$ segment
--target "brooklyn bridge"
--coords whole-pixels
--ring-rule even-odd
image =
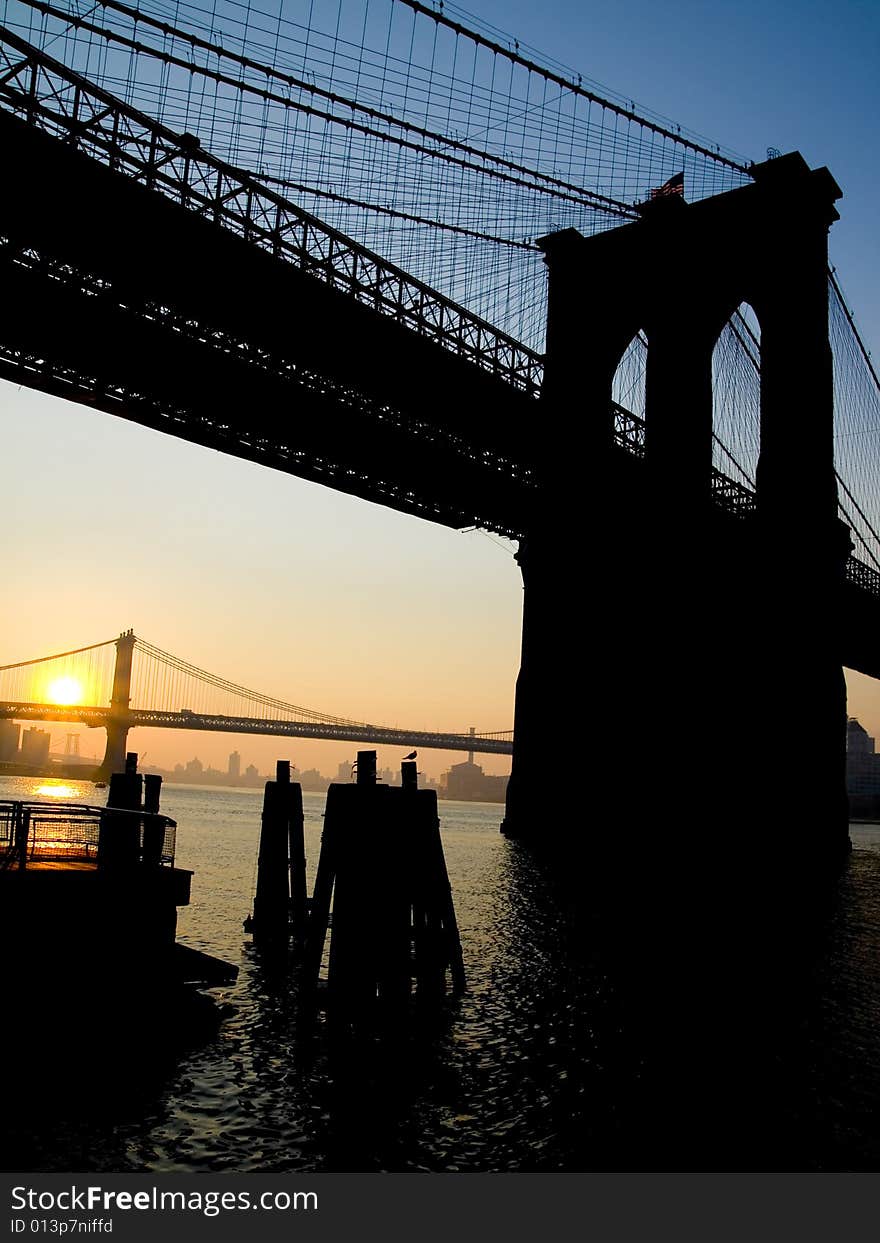
[[[199,683],[255,705],[255,712],[133,698],[124,667],[89,722],[108,727],[108,763],[130,724],[266,729],[479,750],[514,754],[504,831],[531,840],[570,829],[570,804],[561,793],[552,812],[538,783],[563,744],[587,736],[594,812],[605,789],[629,789],[628,824],[641,827],[660,810],[676,820],[675,859],[687,857],[705,807],[738,834],[728,864],[778,850],[781,822],[797,821],[804,860],[826,868],[847,849],[844,666],[880,677],[880,565],[876,465],[865,434],[880,414],[880,383],[827,256],[841,191],[828,168],[811,169],[796,151],[752,162],[591,89],[491,35],[413,0],[365,10],[357,27],[323,22],[320,3],[305,26],[253,4],[167,5],[3,0],[0,36],[0,143],[9,192],[0,203],[0,377],[452,528],[479,527],[517,541],[524,583],[523,643],[513,735],[418,735],[311,713],[203,675]],[[806,784],[783,802],[772,780],[777,705],[799,723]],[[634,706],[650,746],[636,784],[619,735]],[[2,714],[40,720],[50,705],[3,691]],[[177,659],[138,644],[167,673]],[[605,822],[591,836],[609,844]]]

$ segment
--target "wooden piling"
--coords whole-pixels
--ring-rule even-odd
[[[439,832],[436,793],[418,790],[416,764],[404,763],[401,789],[375,784],[375,752],[359,753],[356,784],[332,784],[328,791],[323,834],[302,973],[304,996],[316,997],[328,929],[330,942],[326,992],[328,1011],[333,1018],[355,1024],[372,1014],[388,1019],[397,1016],[410,999],[413,975],[421,999],[445,995],[447,967],[451,973],[453,993],[465,988],[461,949]]]
[[[339,851],[338,841],[339,831],[345,819],[344,809],[338,806],[344,796],[339,792],[349,790],[349,785],[331,784],[328,788],[319,858],[312,901],[310,906],[303,960],[303,970],[302,974],[304,990],[312,997],[317,989],[330,919],[332,897],[335,883],[337,858]]]
[[[371,786],[376,784],[377,764],[377,754],[375,750],[357,751],[356,772],[356,783],[360,786]]]
[[[286,785],[286,814],[288,829],[288,846],[291,929],[296,947],[302,952],[305,941],[308,910],[302,788],[299,783],[291,783],[288,778]]]
[[[441,941],[439,952],[445,966],[449,967],[453,991],[456,995],[465,991],[466,984],[461,944],[440,833],[440,824],[437,807],[437,795],[435,791],[418,791],[419,815],[417,821],[424,837],[424,847],[429,888],[429,908],[438,922]]]
[[[141,858],[140,820],[134,815],[113,816],[113,810],[133,812],[141,810],[143,781],[137,770],[137,753],[126,754],[125,772],[111,774],[108,791],[107,810],[102,816],[100,825],[97,864],[99,869],[137,866]]]
[[[289,932],[288,809],[289,764],[284,781],[284,769],[279,766],[280,780],[266,782],[264,795],[253,918],[253,933],[255,945],[280,947],[286,946]]]

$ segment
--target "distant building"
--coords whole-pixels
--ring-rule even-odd
[[[482,767],[470,759],[452,766],[444,775],[445,781],[441,779],[440,796],[452,800],[469,801],[504,802],[508,780],[508,776],[497,776],[485,774]]]
[[[188,777],[197,777],[202,775],[204,767],[201,761],[196,757],[186,763],[185,768],[185,772]]]
[[[241,757],[237,750],[229,754],[228,765],[228,775],[232,778],[236,778],[240,777],[241,771]]]
[[[847,757],[858,755],[875,755],[875,741],[861,725],[856,718],[849,718],[847,724]]]
[[[336,780],[339,783],[348,783],[351,779],[353,761],[342,761],[338,766]]]
[[[245,769],[245,775],[248,780],[255,780],[259,778],[259,773],[256,767],[252,764]]]
[[[307,769],[299,772],[299,782],[304,790],[321,792],[327,789],[329,782],[317,769]]]
[[[13,721],[5,720],[0,720],[0,761],[9,762],[17,760],[19,756],[19,741],[21,730],[20,726]]]
[[[875,752],[875,741],[854,717],[847,721],[847,789],[855,808],[856,800],[863,797],[880,797],[880,757]]]
[[[22,733],[21,742],[20,759],[21,763],[34,767],[44,767],[49,763],[50,735],[47,731],[42,731],[32,727]]]

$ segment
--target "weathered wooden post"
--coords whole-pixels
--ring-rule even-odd
[[[132,867],[137,865],[140,857],[140,820],[134,815],[113,815],[113,810],[132,812],[141,811],[142,795],[142,778],[137,771],[137,753],[127,753],[124,772],[111,774],[108,792],[107,809],[102,815],[100,824],[97,863],[99,868],[112,867]]]
[[[376,785],[377,763],[377,754],[375,750],[357,752],[356,769],[356,783],[360,786],[372,786]]]
[[[349,786],[333,783],[328,787],[319,858],[312,901],[310,905],[302,967],[302,978],[305,995],[313,1002],[317,993],[324,948],[330,920],[331,902],[335,883],[340,833],[344,820],[344,803]]]
[[[359,751],[356,756],[356,785],[342,786],[336,802],[339,819],[335,857],[335,886],[328,972],[329,1006],[335,1018],[351,1019],[363,1014],[375,998],[376,986],[373,949],[380,903],[376,890],[375,859],[373,836],[377,796],[381,793],[376,784],[376,751]]]
[[[287,814],[290,778],[290,766],[288,761],[279,761],[276,770],[276,781],[268,781],[265,787],[258,861],[256,891],[254,901],[253,927],[254,943],[262,945],[286,945],[289,929],[288,822]]]
[[[305,942],[308,906],[306,879],[306,860],[305,855],[302,786],[298,783],[288,783],[287,791],[288,845],[289,859],[291,914],[293,938],[298,949],[302,950]]]

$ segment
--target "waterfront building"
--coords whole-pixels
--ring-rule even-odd
[[[303,790],[317,792],[321,792],[326,791],[330,781],[320,773],[320,771],[314,768],[303,770],[298,774],[298,778]]]
[[[240,777],[241,771],[241,758],[239,752],[236,750],[229,755],[228,764],[228,775],[234,779]]]
[[[469,756],[468,760],[452,766],[444,775],[445,780],[441,785],[440,796],[450,800],[471,801],[504,802],[508,777],[485,774],[482,767]]]
[[[19,742],[21,727],[15,722],[7,720],[0,720],[0,762],[13,762],[19,758]]]
[[[49,763],[50,733],[31,727],[24,731],[21,740],[20,760],[22,764],[37,768],[45,767]]]
[[[850,815],[857,819],[863,817],[871,819],[880,818],[880,755],[875,754],[875,740],[867,732],[857,719],[849,718],[847,724],[846,773]]]

